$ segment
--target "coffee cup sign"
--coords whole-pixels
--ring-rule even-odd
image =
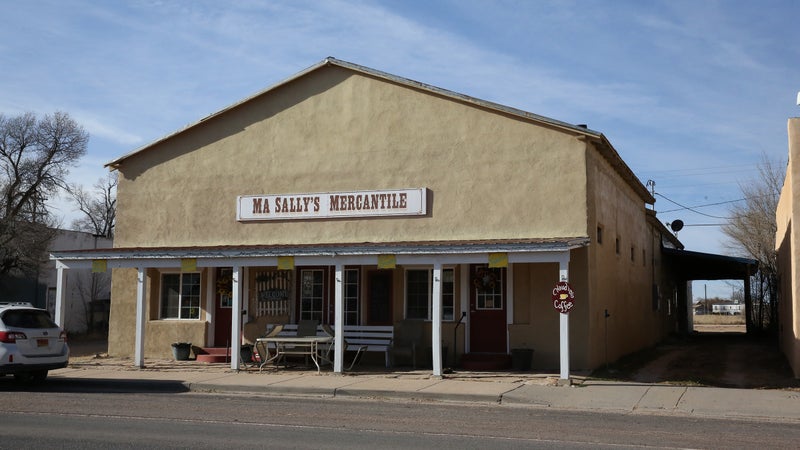
[[[573,308],[575,296],[572,288],[565,280],[557,283],[553,289],[552,294],[553,305],[556,310],[563,314],[567,314]]]

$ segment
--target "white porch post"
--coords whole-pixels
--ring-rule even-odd
[[[560,380],[569,383],[569,361],[569,314],[559,313],[560,317]],[[562,258],[559,262],[559,281],[563,281],[568,282],[568,273],[569,253],[566,251],[566,258]]]
[[[241,335],[242,323],[242,283],[240,282],[241,272],[241,266],[233,266],[232,271],[232,304],[231,348],[231,369],[239,371],[240,367]]]
[[[140,368],[144,368],[144,355],[145,333],[146,306],[145,302],[146,298],[146,269],[143,267],[137,267],[137,289],[136,312],[136,325],[135,348],[135,353],[134,357],[136,366]]]
[[[58,325],[63,328],[65,327],[66,307],[65,303],[66,289],[66,275],[64,267],[58,267],[57,272],[56,300],[55,307],[55,320]]]
[[[334,323],[335,334],[334,341],[334,373],[343,373],[344,354],[345,350],[344,345],[344,332],[343,328],[344,324],[344,276],[343,265],[340,263],[336,263],[335,268]]]
[[[432,340],[433,376],[442,376],[442,341],[441,337],[442,307],[441,280],[442,266],[441,262],[435,262],[433,267],[432,300]]]

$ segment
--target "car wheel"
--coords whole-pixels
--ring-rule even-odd
[[[15,381],[21,383],[30,383],[33,378],[32,374],[29,372],[22,372],[20,373],[15,373],[14,376]]]
[[[34,371],[32,374],[32,380],[35,382],[43,382],[47,378],[48,372],[47,370],[37,370],[39,371]]]

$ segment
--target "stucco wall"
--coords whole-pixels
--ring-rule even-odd
[[[200,320],[151,320],[158,315],[158,291],[160,284],[160,273],[156,270],[147,270],[146,288],[149,293],[145,315],[147,319],[145,323],[145,356],[149,358],[172,358],[171,343],[176,342],[190,342],[196,346],[206,346],[207,322]],[[112,279],[112,291],[114,295],[110,313],[108,351],[111,356],[134,356],[136,313],[136,291],[137,271],[133,269],[114,269]],[[200,315],[205,318],[205,309]]]
[[[588,366],[596,367],[638,350],[656,344],[668,334],[675,319],[674,305],[670,303],[674,294],[675,285],[664,279],[663,268],[660,263],[660,234],[647,223],[645,202],[617,175],[608,162],[596,152],[587,151],[588,190],[591,200],[588,204],[588,226],[592,242],[587,249],[589,310],[587,316],[588,335],[593,337],[585,345],[589,349]],[[660,302],[653,308],[653,284],[659,285]]]
[[[789,159],[786,173],[776,213],[777,230],[776,237],[776,245],[780,275],[780,309],[779,313],[780,325],[780,345],[788,360],[796,377],[800,377],[800,282],[797,263],[800,253],[797,240],[800,232],[800,225],[794,215],[795,211],[800,211],[800,151],[800,118],[791,118],[788,122]]]
[[[592,246],[571,252],[570,281],[578,294],[577,308],[570,313],[571,364],[575,370],[596,367],[605,360],[604,311],[609,308],[609,355],[612,359],[655,342],[664,332],[653,326],[658,316],[651,308],[651,236],[645,220],[643,200],[587,142],[567,132],[336,67],[325,67],[251,100],[124,160],[120,169],[115,247],[193,246],[467,240],[593,236]],[[312,220],[242,223],[235,221],[237,195],[278,194],[426,187],[429,191],[428,216],[415,218]],[[509,330],[510,347],[531,345],[535,350],[534,367],[552,368],[558,365],[558,317],[549,300],[550,290],[559,276],[556,264],[529,264],[514,266],[515,317]],[[169,343],[177,340],[208,341],[206,321],[158,321],[157,316],[157,272],[150,270],[146,357],[169,355]],[[133,355],[136,271],[115,271],[109,352],[118,355]],[[394,277],[394,318],[403,318],[403,271],[399,267]],[[445,343],[452,347],[452,324],[442,326]],[[596,224],[604,228],[603,244],[596,242]],[[620,254],[615,253],[616,236],[620,236]]]
[[[116,247],[288,243],[389,242],[397,241],[524,238],[586,235],[584,144],[573,136],[494,112],[329,66],[272,91],[125,160],[120,169]],[[427,186],[431,194],[428,217],[361,220],[292,221],[261,223],[239,223],[234,219],[237,194],[272,194],[384,189]]]
[[[517,264],[513,265],[514,275],[514,310],[513,323],[509,325],[509,340],[510,348],[528,348],[534,350],[532,368],[538,370],[558,371],[560,362],[560,313],[555,310],[552,303],[552,289],[559,279],[559,265],[554,263],[541,263],[537,264]],[[588,358],[589,352],[586,344],[590,341],[586,325],[590,312],[586,268],[586,249],[578,249],[571,252],[569,268],[569,281],[576,293],[575,306],[569,314],[570,370],[585,370],[593,368]]]

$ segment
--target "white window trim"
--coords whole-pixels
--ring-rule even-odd
[[[320,317],[320,323],[323,323],[325,316],[325,307],[326,291],[327,287],[326,283],[328,270],[325,268],[301,268],[298,275],[300,282],[299,292],[297,293],[298,297],[298,308],[297,315],[298,321],[302,319],[304,311],[303,306],[303,272],[320,272],[322,275],[322,282],[321,280],[322,289]]]
[[[197,271],[185,272],[178,270],[163,270],[159,272],[159,291],[157,295],[159,300],[158,311],[158,320],[165,321],[198,321],[205,320],[200,310],[203,298],[202,271]],[[164,280],[165,275],[176,275],[176,274],[180,276],[180,288],[178,310],[178,314],[180,317],[181,304],[183,300],[183,294],[182,290],[183,286],[183,275],[197,274],[200,276],[200,280],[199,284],[201,291],[199,294],[198,317],[192,318],[168,317],[169,318],[162,317],[163,306],[164,296],[163,298]]]
[[[423,320],[427,322],[432,322],[432,316],[433,300],[431,291],[433,284],[433,267],[424,265],[410,265],[403,267],[404,271],[403,290],[403,317],[407,319],[408,297],[408,293],[407,289],[408,281],[408,271],[413,270],[426,270],[428,274],[427,309],[427,317],[424,319],[411,319],[414,320]],[[456,302],[457,298],[456,291],[456,270],[454,265],[448,265],[441,268],[442,272],[449,269],[453,274],[453,299],[452,301],[453,317],[448,319],[443,318],[442,322],[452,323],[456,321]]]
[[[348,313],[355,312],[358,326],[362,323],[362,307],[361,303],[362,299],[361,290],[362,285],[361,274],[362,272],[360,267],[343,267],[343,277],[344,275],[343,283],[345,286],[345,295],[346,293],[346,286],[347,272],[350,271],[356,271],[356,311],[349,311],[347,308],[347,303],[348,297],[343,295],[343,313],[346,317]]]

